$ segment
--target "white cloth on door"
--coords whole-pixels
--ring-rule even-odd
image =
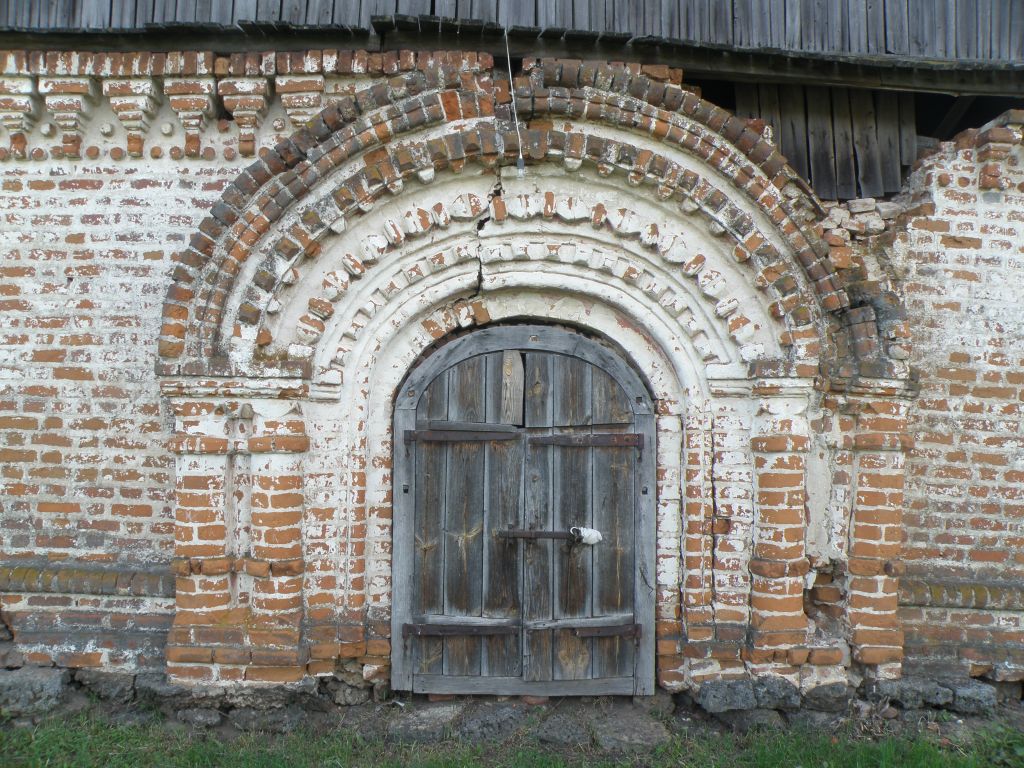
[[[603,537],[599,531],[595,529],[583,527],[574,527],[569,530],[578,538],[580,542],[589,545],[594,545],[602,541]]]

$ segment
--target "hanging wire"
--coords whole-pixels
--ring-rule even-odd
[[[525,162],[523,154],[522,139],[516,102],[511,64],[511,58],[508,37],[508,27],[504,27],[504,39],[506,50],[506,57],[510,87],[510,92],[513,114],[518,142],[517,175],[521,178],[525,176]]]

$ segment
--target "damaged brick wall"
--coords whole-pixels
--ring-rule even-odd
[[[1024,415],[1024,319],[1019,308],[1024,281],[1024,168],[1022,150],[1023,111],[1010,111],[980,130],[968,130],[924,159],[908,183],[907,207],[891,264],[904,284],[908,310],[914,320],[914,362],[921,370],[921,391],[914,420],[915,448],[908,461],[905,563],[908,569],[901,586],[901,616],[910,666],[933,672],[951,669],[999,681],[1024,680]]]

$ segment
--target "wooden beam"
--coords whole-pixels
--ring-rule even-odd
[[[944,140],[950,138],[954,132],[956,127],[974,102],[976,96],[961,96],[956,99],[949,110],[932,133],[937,139]]]

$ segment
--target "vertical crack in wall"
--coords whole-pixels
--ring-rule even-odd
[[[475,288],[469,299],[479,298],[483,292],[483,261],[480,256],[480,241],[482,231],[491,220],[492,201],[496,198],[502,198],[503,188],[501,174],[501,166],[496,168],[496,180],[487,197],[487,212],[481,216],[477,223],[476,229],[478,238],[476,255],[477,265],[477,279]]]

